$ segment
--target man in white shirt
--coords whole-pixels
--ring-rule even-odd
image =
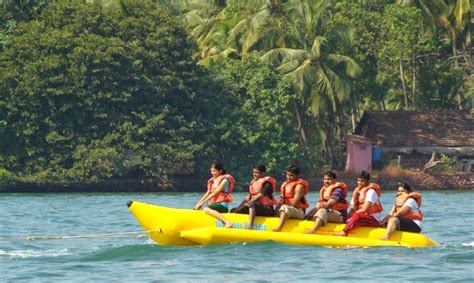
[[[353,230],[361,226],[376,227],[380,226],[381,213],[383,210],[380,200],[381,193],[381,189],[379,185],[374,183],[370,183],[370,174],[363,170],[359,175],[357,181],[357,186],[354,191],[349,210],[349,218],[344,229],[340,232],[335,234],[339,236],[346,236]]]

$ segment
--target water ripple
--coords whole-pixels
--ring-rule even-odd
[[[378,281],[386,282],[405,281],[460,281],[473,282],[474,241],[472,235],[474,224],[471,218],[474,213],[472,205],[459,210],[458,203],[474,198],[474,192],[425,192],[423,232],[441,244],[437,247],[417,249],[390,247],[368,248],[334,248],[310,246],[297,246],[273,242],[249,243],[236,243],[227,245],[180,247],[163,247],[156,245],[149,239],[136,237],[124,238],[78,239],[74,240],[2,242],[0,249],[0,270],[9,271],[0,273],[1,281],[69,282],[118,282],[129,281],[138,282],[171,281],[189,282],[204,281],[250,281],[254,282],[313,281]],[[142,230],[125,205],[128,200],[136,200],[168,206],[186,208],[192,207],[201,194],[195,193],[157,193],[153,194],[76,194],[54,195],[3,194],[0,200],[0,207],[6,207],[0,219],[1,237],[22,237],[34,235],[71,235],[113,233]],[[389,198],[384,198],[384,206],[388,208],[391,204]],[[246,194],[237,192],[236,199],[242,199]]]

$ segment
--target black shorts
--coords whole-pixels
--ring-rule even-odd
[[[412,220],[400,217],[397,217],[399,221],[399,225],[398,230],[403,231],[409,232],[420,233],[421,232],[421,228]]]
[[[209,206],[207,207],[211,209],[217,211],[221,213],[227,213],[229,211],[228,208],[227,208],[219,203],[215,203],[208,205]]]
[[[273,207],[274,206],[266,206],[258,202],[253,204],[253,206],[255,209],[256,216],[274,216],[275,214]],[[238,207],[232,209],[231,212],[235,213],[244,214],[249,214],[249,207],[244,204],[246,202],[242,202]]]

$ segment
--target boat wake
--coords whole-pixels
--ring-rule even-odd
[[[28,249],[24,250],[0,250],[0,258],[16,259],[20,258],[21,259],[28,258],[51,257],[58,257],[72,255],[72,254],[68,249],[52,250],[35,250]]]
[[[469,242],[471,243],[463,243],[462,246],[470,247],[474,247],[474,242]]]
[[[157,257],[165,257],[168,255],[172,255],[175,253],[183,250],[183,248],[175,247],[165,247],[159,246],[153,243],[147,243],[142,244],[138,244],[118,246],[103,248],[98,250],[91,253],[86,254],[81,257],[80,261],[87,262],[112,261],[127,261],[141,259],[147,259]]]

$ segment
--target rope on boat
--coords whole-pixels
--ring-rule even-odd
[[[161,229],[156,230],[152,230],[132,232],[119,232],[115,233],[95,234],[86,234],[66,236],[36,236],[20,237],[16,237],[0,238],[0,241],[17,241],[48,240],[52,240],[73,239],[96,238],[114,238],[125,237],[136,236],[140,237],[140,236],[144,237],[152,233],[161,233]]]

